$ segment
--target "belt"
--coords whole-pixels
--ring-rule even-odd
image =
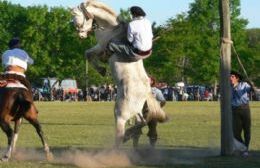
[[[249,104],[241,104],[243,105],[236,106],[232,106],[232,109],[242,109],[249,108]]]
[[[136,49],[135,48],[134,53],[135,53],[142,56],[145,56],[151,53],[152,50],[151,49],[146,51],[143,51]]]

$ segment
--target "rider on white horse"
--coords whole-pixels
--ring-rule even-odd
[[[166,121],[168,117],[152,94],[148,76],[141,60],[151,55],[152,41],[153,36],[151,23],[145,19],[145,15],[146,15],[140,7],[132,7],[131,12],[134,19],[129,25],[121,24],[117,18],[117,16],[113,10],[105,4],[95,0],[90,0],[72,9],[74,24],[81,38],[86,38],[93,27],[93,20],[98,27],[94,30],[97,43],[95,46],[85,51],[86,57],[96,70],[97,69],[100,73],[100,67],[97,60],[110,48],[113,53],[109,58],[109,63],[111,71],[117,87],[117,96],[115,104],[114,113],[116,124],[115,146],[118,147],[123,141],[127,140],[127,137],[131,137],[133,134],[131,130],[135,131],[135,126],[127,132],[125,129],[126,122],[132,117],[138,115],[143,116],[142,110],[144,106],[147,106],[147,114],[145,120],[147,120],[136,127],[143,127],[146,123],[153,119],[157,119],[158,122],[162,122]],[[130,55],[124,56],[125,51],[130,53]],[[132,37],[126,38],[128,33],[130,37],[133,31]],[[120,43],[115,43],[115,40],[122,42]],[[130,59],[134,57],[134,61]]]
[[[108,50],[112,52],[114,52],[120,55],[124,56],[131,61],[139,60],[142,57],[138,57],[138,55],[142,56],[146,56],[151,54],[152,48],[152,41],[153,37],[152,28],[150,21],[146,18],[146,14],[141,7],[135,6],[134,6],[130,8],[130,12],[132,16],[132,21],[128,24],[127,33],[127,43],[124,43],[116,41],[111,41],[108,45]]]

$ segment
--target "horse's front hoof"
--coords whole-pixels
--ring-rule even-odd
[[[54,158],[52,152],[48,152],[47,154],[46,152],[46,157],[47,161],[51,162],[51,160],[52,162]]]

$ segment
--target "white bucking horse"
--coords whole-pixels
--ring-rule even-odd
[[[120,55],[112,54],[109,58],[109,62],[113,77],[117,86],[117,96],[114,111],[116,126],[115,144],[117,148],[126,138],[125,132],[126,123],[131,117],[138,116],[142,118],[143,124],[155,119],[160,122],[164,122],[167,118],[166,114],[162,109],[157,101],[152,94],[148,76],[144,68],[142,59],[135,61],[130,61]],[[85,51],[85,55],[88,60],[96,69],[100,71],[100,68],[97,60],[104,55],[108,42],[112,39],[122,41],[126,40],[126,36],[127,24],[118,21],[116,13],[109,7],[103,3],[95,0],[89,0],[72,9],[74,24],[81,38],[87,38],[89,32],[94,31],[97,42],[95,46]],[[144,105],[145,106],[147,112],[144,117],[143,112]],[[140,128],[139,125],[133,128]],[[131,131],[126,134],[131,134]]]

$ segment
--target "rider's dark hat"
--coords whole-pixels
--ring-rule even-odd
[[[13,38],[9,41],[8,45],[10,49],[14,48],[20,43],[20,39],[16,37],[14,38]]]
[[[144,16],[142,17],[146,16],[146,14],[142,8],[138,6],[132,6],[130,9],[131,14],[135,17]]]

